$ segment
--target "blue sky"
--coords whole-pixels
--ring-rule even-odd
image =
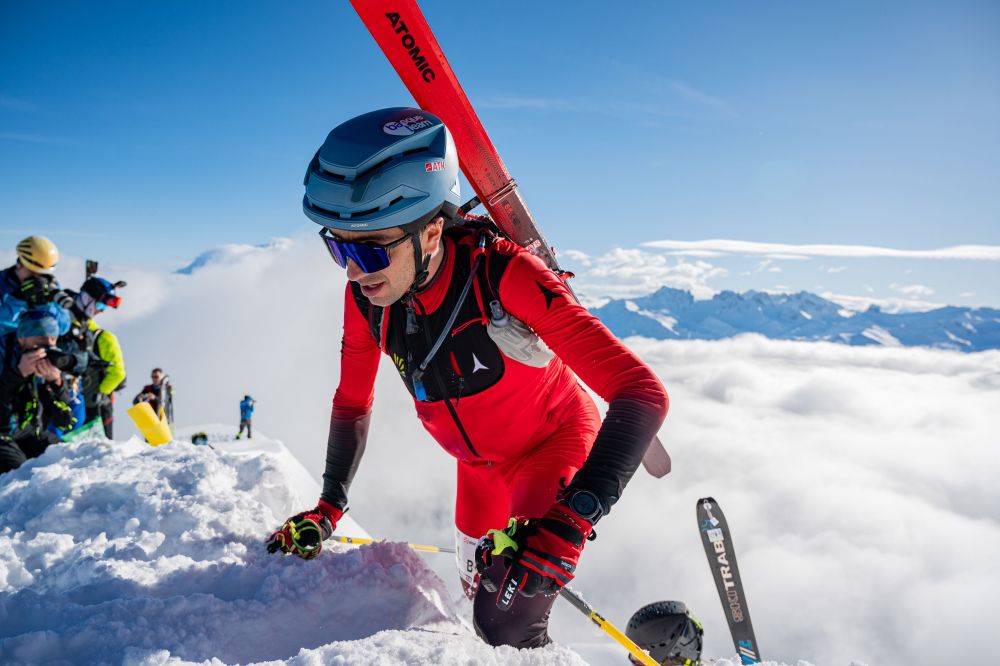
[[[1000,5],[994,2],[700,3],[661,2],[556,4],[509,2],[499,17],[493,4],[426,2],[423,8],[471,99],[552,243],[593,255],[659,240],[731,239],[772,243],[858,244],[911,249],[1000,242]],[[222,242],[258,243],[312,228],[300,213],[301,177],[308,160],[331,126],[363,111],[412,101],[345,0],[328,2],[212,4],[190,2],[4,3],[0,9],[0,244],[11,245],[24,233],[43,231],[70,253],[171,268]],[[998,273],[995,261],[970,263],[976,284]],[[971,290],[946,276],[951,294]],[[739,271],[731,270],[731,286],[740,286]],[[811,288],[806,279],[788,287]]]

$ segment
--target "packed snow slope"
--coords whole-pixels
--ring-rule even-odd
[[[330,548],[314,561],[266,554],[262,538],[285,517],[314,500],[319,489],[282,445],[258,437],[251,446],[214,436],[213,448],[177,441],[155,449],[134,438],[127,442],[88,442],[51,447],[42,457],[0,477],[0,664],[159,664],[188,662],[330,664],[420,663],[433,664],[575,664],[583,661],[567,649],[553,646],[533,653],[483,645],[463,625],[440,580],[411,550],[398,544]],[[365,536],[349,517],[340,532]]]

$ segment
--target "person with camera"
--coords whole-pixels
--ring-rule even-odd
[[[174,391],[169,376],[165,375],[161,368],[154,368],[151,372],[151,383],[145,386],[134,398],[133,405],[142,402],[149,402],[155,414],[162,419],[166,419],[168,423],[173,424],[174,417],[173,412],[173,397]]]
[[[59,324],[55,315],[47,308],[29,310],[21,314],[16,331],[16,344],[6,358],[5,364],[0,372],[0,474],[18,468],[28,459],[40,456],[50,445],[59,441],[58,435],[48,430],[50,425],[60,429],[70,429],[74,424],[69,392],[62,375],[64,369],[76,362],[74,356],[55,347],[59,331]]]
[[[70,330],[60,340],[61,347],[78,355],[79,361],[71,372],[81,378],[81,391],[85,405],[86,423],[100,416],[107,439],[113,439],[114,393],[126,379],[126,368],[120,343],[113,333],[98,326],[94,318],[108,308],[117,308],[123,301],[117,290],[127,285],[122,280],[114,283],[96,276],[86,278],[78,293],[71,292],[73,299],[70,309],[72,318]]]
[[[70,324],[69,314],[65,310],[71,303],[71,298],[60,286],[53,274],[59,258],[59,253],[54,243],[46,237],[34,235],[21,240],[17,246],[17,258],[15,264],[0,272],[0,337],[15,333],[21,315],[30,308],[44,308],[50,310],[57,320],[60,335],[69,330]]]

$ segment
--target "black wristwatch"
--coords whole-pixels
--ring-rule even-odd
[[[593,493],[587,490],[580,489],[570,492],[564,500],[566,504],[572,511],[592,524],[596,523],[600,519],[604,512],[603,508],[597,496]]]

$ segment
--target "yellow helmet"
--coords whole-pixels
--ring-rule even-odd
[[[46,237],[33,235],[26,238],[19,242],[17,246],[17,255],[23,265],[32,272],[50,274],[54,271],[59,258],[59,252],[54,243]]]

